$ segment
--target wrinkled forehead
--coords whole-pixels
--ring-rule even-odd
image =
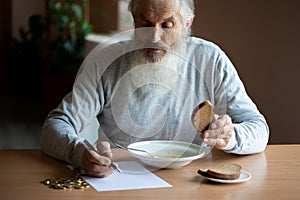
[[[170,18],[175,18],[179,19],[180,17],[180,0],[138,0],[137,8],[136,11],[135,15],[135,19],[143,18],[148,20],[152,22],[156,22],[163,21]]]
[[[158,16],[160,16],[165,14],[166,13],[171,13],[176,14],[174,13],[179,13],[180,7],[180,0],[137,0],[136,3],[136,14],[141,15],[139,14],[150,15],[155,15],[151,17]]]

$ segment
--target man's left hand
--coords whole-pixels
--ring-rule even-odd
[[[212,122],[208,130],[204,131],[201,135],[202,140],[207,144],[210,145],[214,145],[216,148],[221,149],[225,148],[234,134],[234,126],[232,122],[231,117],[227,115],[215,115],[216,120]]]

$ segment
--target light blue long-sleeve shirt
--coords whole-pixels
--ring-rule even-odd
[[[243,154],[250,154],[263,152],[268,142],[269,129],[265,119],[252,100],[248,96],[235,68],[224,52],[216,45],[200,38],[190,37],[186,42],[186,48],[184,53],[178,54],[176,64],[165,67],[154,66],[152,71],[163,69],[166,75],[164,80],[158,80],[142,74],[149,69],[147,65],[130,68],[132,52],[138,48],[134,41],[125,41],[114,44],[105,48],[97,47],[89,54],[83,63],[76,79],[72,92],[65,97],[60,105],[49,114],[43,125],[41,145],[42,151],[49,155],[82,167],[82,155],[84,148],[79,136],[82,130],[90,124],[96,117],[107,139],[127,146],[134,141],[159,139],[170,140],[179,140],[201,144],[202,142],[191,122],[191,115],[194,108],[200,103],[209,99],[214,107],[214,112],[218,114],[229,114],[235,126],[235,133],[224,150],[230,153]],[[133,81],[132,74],[139,74],[141,71],[141,75]],[[156,90],[146,90],[151,85],[155,86]]]

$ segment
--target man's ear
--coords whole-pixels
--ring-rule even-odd
[[[189,20],[188,21],[186,24],[186,28],[189,29],[191,26],[193,22],[194,18],[192,18]]]

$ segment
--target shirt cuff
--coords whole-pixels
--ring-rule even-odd
[[[76,155],[74,158],[75,165],[81,168],[83,168],[82,157],[83,157],[83,153],[85,149],[85,146],[81,143],[79,144],[78,144],[77,148],[74,154],[75,155]]]

